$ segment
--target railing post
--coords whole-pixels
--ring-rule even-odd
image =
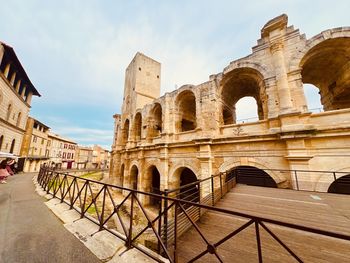
[[[177,253],[177,224],[178,224],[177,220],[178,214],[178,203],[179,202],[175,201],[175,210],[174,227],[174,262],[176,263],[178,262]]]
[[[336,175],[336,174],[337,173],[333,172],[334,181],[336,181],[337,180]]]
[[[100,221],[100,226],[99,230],[101,231],[103,228],[104,213],[105,207],[105,202],[107,187],[108,186],[104,185],[103,196],[102,209]]]
[[[159,206],[158,215],[159,219],[158,224],[158,232],[159,236],[162,236],[161,231],[162,233],[162,226],[161,228],[162,219],[161,214],[162,216],[162,205],[163,199],[161,198],[159,202]],[[160,252],[161,246],[159,239],[158,241],[158,245],[157,250],[159,255],[161,251]],[[161,194],[163,197],[164,193],[164,192],[162,192]]]
[[[294,172],[296,182],[297,190],[299,190],[299,186],[298,181],[297,172],[295,169]]]
[[[223,196],[222,182],[222,173],[220,173],[220,198],[224,197]]]
[[[259,229],[259,224],[257,220],[255,220],[255,227],[256,235],[257,245],[258,255],[259,263],[262,263],[263,261],[262,256],[261,243]]]
[[[214,178],[212,174],[211,178],[211,182],[212,196],[212,204],[214,207],[215,199],[215,193],[214,182]]]
[[[168,229],[168,198],[167,200],[168,194],[168,189],[165,189],[164,195],[166,198],[164,200],[164,232],[164,243],[166,250],[168,247]]]
[[[133,214],[134,198],[134,192],[132,192],[131,195],[131,203],[130,218],[129,231],[128,242],[127,246],[129,250],[132,246],[132,228],[133,218]]]
[[[201,187],[199,182],[198,184],[198,196],[199,194],[198,199],[198,204],[201,204]],[[202,208],[198,207],[198,217],[199,221],[201,217],[201,209]]]

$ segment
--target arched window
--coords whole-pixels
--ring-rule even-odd
[[[138,181],[138,169],[136,165],[133,165],[130,171],[130,187],[135,190],[139,189],[138,188],[138,183],[137,185]]]
[[[311,84],[317,87],[319,90],[321,102],[325,111],[350,108],[350,89],[348,88],[350,84],[349,64],[350,50],[349,48],[350,44],[350,38],[334,38],[325,40],[312,48],[308,51],[301,61],[300,65],[301,69],[302,81],[305,84]],[[309,109],[313,108],[309,105]]]
[[[16,126],[20,126],[21,118],[22,113],[20,111],[18,114]]]
[[[14,151],[15,143],[15,139],[13,139],[11,144],[10,151],[8,152],[13,153]]]
[[[2,149],[3,139],[4,141],[4,137],[2,134],[0,137],[0,150]]]
[[[159,136],[162,131],[162,108],[160,104],[159,103],[155,103],[155,104],[151,111],[150,112],[150,121],[149,126],[150,124],[149,131],[149,136],[151,137],[155,137]]]
[[[193,92],[191,91],[183,91],[183,92],[179,94],[177,98],[178,118],[176,126],[177,126],[177,131],[180,132],[188,131],[193,130],[197,127],[196,118],[196,98]]]
[[[225,76],[222,81],[221,99],[222,105],[222,125],[236,124],[238,119],[246,119],[252,121],[259,119],[260,120],[267,118],[267,107],[265,98],[266,96],[265,91],[265,87],[262,75],[257,70],[250,68],[240,68],[232,71]],[[243,98],[244,107],[240,112],[241,116],[237,116],[237,102]],[[250,102],[249,104],[246,97],[250,97]],[[254,101],[254,103],[250,103]],[[252,116],[248,115],[252,114]]]
[[[123,133],[123,143],[127,143],[129,135],[129,121],[127,118],[124,123],[123,131],[122,135]]]
[[[136,113],[134,120],[134,126],[135,140],[137,141],[141,140],[142,124],[142,117],[140,112]]]
[[[11,115],[12,109],[12,104],[9,104],[8,107],[7,111],[6,120],[9,121]]]

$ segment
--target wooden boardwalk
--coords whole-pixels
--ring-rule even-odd
[[[350,235],[350,196],[322,193],[307,192],[238,185],[218,203],[217,207],[272,219]],[[350,241],[344,241],[292,229],[267,224],[267,226],[305,262],[350,262]],[[257,249],[254,224],[222,244],[217,250],[224,262],[258,262]],[[249,220],[230,216],[209,210],[201,219],[198,225],[208,239],[214,243],[221,239]],[[178,262],[185,262],[206,249],[206,245],[195,229],[191,229],[178,240]],[[263,262],[298,262],[264,230],[260,228],[263,258]],[[206,255],[197,262],[219,262],[214,255]]]

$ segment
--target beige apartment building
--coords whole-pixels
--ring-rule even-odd
[[[160,63],[138,52],[126,70],[124,95],[121,113],[114,115],[115,127],[114,142],[112,148],[112,163],[110,173],[120,185],[147,191],[154,189],[172,189],[189,182],[208,177],[211,175],[244,167],[257,172],[277,187],[326,192],[350,171],[350,27],[342,27],[326,30],[312,37],[308,38],[297,29],[288,24],[288,16],[282,15],[267,22],[261,30],[261,35],[252,49],[252,53],[231,62],[220,72],[209,76],[208,80],[198,85],[185,85],[160,97]],[[236,119],[236,104],[243,97],[252,97],[256,102],[258,121],[239,123]],[[304,84],[312,84],[319,92],[324,112],[314,113],[309,109],[304,91]],[[299,173],[298,182],[294,170],[316,171],[334,171],[334,175],[319,172]],[[250,180],[252,184],[259,184],[253,177],[249,178],[249,174],[242,174],[242,178]]]
[[[75,168],[75,156],[77,145],[78,144],[69,139],[62,137],[59,135],[50,132],[48,135],[49,153],[50,160],[50,164],[49,165],[56,168],[57,169],[70,169]]]
[[[27,120],[31,105],[32,96],[40,96],[39,93],[31,82],[12,47],[0,41],[0,151],[19,155],[24,134]]]
[[[76,148],[75,159],[76,168],[79,169],[91,169],[94,167],[92,162],[93,160],[93,148],[91,147],[78,145]]]
[[[98,145],[94,145],[93,148],[93,159],[92,157],[93,168],[102,169],[108,169],[110,166],[110,153],[109,151],[104,149],[100,146]]]
[[[39,171],[41,165],[48,164],[49,160],[49,150],[50,144],[48,139],[49,127],[37,120],[31,117],[28,117],[27,121],[25,134],[23,140],[21,149],[20,154],[19,166],[23,167],[23,172],[34,172]]]

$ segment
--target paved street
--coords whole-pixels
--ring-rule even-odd
[[[21,174],[10,177],[7,184],[0,184],[0,263],[25,263],[31,262],[35,263],[48,262],[52,263],[97,262],[101,262],[84,245],[69,232],[64,227],[61,221],[48,209],[44,203],[45,199],[36,194],[32,180],[33,174]]]

